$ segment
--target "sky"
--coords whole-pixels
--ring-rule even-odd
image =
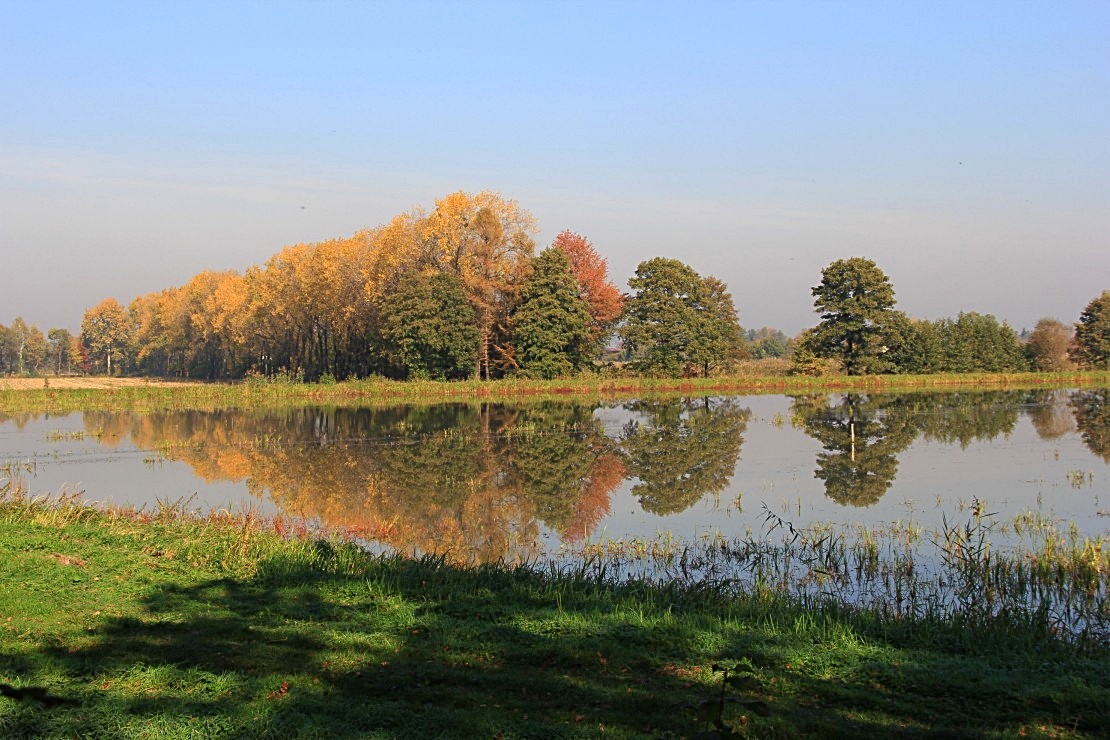
[[[932,320],[968,311],[990,313],[1021,331],[1047,315],[1072,324],[1088,302],[1110,287],[1110,2],[903,2],[604,2],[235,2],[67,2],[0,0],[0,324],[21,316],[30,324],[79,330],[83,312],[108,296],[121,301],[182,284],[203,270],[247,269],[289,245],[349,235],[456,191],[492,190],[518,202],[539,221],[538,249],[566,228],[589,237],[623,291],[639,263],[655,256],[675,258],[727,282],[745,328],[776,327],[791,335],[818,322],[811,293],[829,262],[855,256],[871,258],[891,278],[899,310]]]

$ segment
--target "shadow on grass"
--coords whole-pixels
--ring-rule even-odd
[[[79,644],[43,645],[38,653],[7,661],[21,675],[65,675],[67,690],[80,692],[81,707],[52,709],[22,706],[5,732],[13,736],[168,737],[447,737],[696,736],[708,726],[695,718],[689,707],[716,698],[720,680],[707,669],[714,662],[748,659],[753,668],[751,695],[768,701],[771,717],[750,719],[749,729],[759,736],[978,736],[989,728],[1016,733],[1023,724],[1057,726],[1074,712],[1053,695],[1006,683],[1005,674],[984,668],[982,690],[969,696],[966,670],[976,662],[922,651],[902,651],[875,641],[863,649],[823,648],[811,639],[756,629],[720,607],[703,611],[680,594],[672,601],[579,578],[551,579],[523,569],[457,569],[437,560],[367,559],[356,570],[343,573],[325,555],[311,562],[277,558],[262,564],[250,580],[215,579],[188,586],[161,585],[145,597],[139,617],[110,619]],[[1096,732],[1106,716],[1084,710],[1069,729]],[[805,673],[790,664],[799,657],[830,664]],[[1106,695],[1100,688],[1080,695],[1080,705]],[[851,635],[848,621],[827,628]]]

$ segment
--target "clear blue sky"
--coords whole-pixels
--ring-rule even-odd
[[[744,327],[776,326],[792,334],[817,322],[810,293],[828,262],[851,255],[871,257],[891,276],[901,310],[931,319],[972,310],[994,314],[1020,330],[1046,314],[1073,323],[1086,303],[1110,286],[1110,2],[525,2],[67,2],[0,1],[0,324],[20,315],[41,328],[78,328],[84,310],[109,295],[125,303],[138,295],[183,283],[202,269],[245,269],[290,244],[352,234],[456,190],[495,189],[537,216],[541,248],[565,227],[590,237],[622,289],[640,260],[673,256],[729,283]]]

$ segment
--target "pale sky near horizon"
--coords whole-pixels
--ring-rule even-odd
[[[745,329],[770,325],[792,334],[818,321],[809,291],[835,258],[869,256],[891,277],[900,310],[930,320],[970,310],[993,314],[1020,330],[1048,315],[1072,324],[1086,303],[1110,287],[1110,2],[307,2],[44,2],[0,0],[0,319],[78,330],[83,311],[108,296],[122,301],[184,283],[201,270],[246,269],[290,244],[346,236],[457,190],[497,190],[537,216],[540,249],[566,228],[590,237],[622,290],[640,261],[656,256],[675,257],[728,283]]]

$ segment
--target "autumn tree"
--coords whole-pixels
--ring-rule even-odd
[[[32,375],[40,375],[46,367],[48,348],[46,337],[38,327],[32,324],[29,328],[23,359],[25,371]]]
[[[620,290],[608,277],[607,261],[597,253],[589,239],[569,230],[564,230],[557,235],[551,246],[567,255],[570,261],[570,268],[576,280],[580,296],[587,302],[592,321],[591,332],[591,342],[597,350],[612,332],[623,309],[623,297]]]
[[[133,327],[127,311],[113,298],[107,298],[84,313],[81,330],[82,341],[88,348],[94,359],[103,358],[106,369],[106,374],[111,375],[113,358],[116,358],[118,368],[120,359],[124,357],[133,338]]]
[[[722,282],[713,278],[703,279],[692,268],[675,259],[654,258],[640,264],[628,285],[638,292],[626,302],[620,334],[637,358],[638,366],[645,371],[674,376],[693,366],[706,376],[713,364],[743,351],[743,336],[729,295]]]
[[[513,315],[513,336],[521,372],[529,377],[550,378],[573,375],[590,364],[594,325],[588,303],[580,296],[578,284],[571,270],[570,260],[565,252],[550,246],[533,260],[532,273],[522,286],[520,303]]]
[[[466,287],[469,301],[476,312],[479,335],[476,367],[479,377],[486,379],[514,364],[513,352],[507,341],[509,315],[519,300],[519,290],[530,269],[530,262],[534,249],[532,234],[536,231],[534,218],[514,201],[504,199],[499,194],[485,191],[472,195],[459,191],[436,201],[434,211],[421,221],[421,267],[456,275]]]
[[[67,329],[61,328],[53,328],[48,331],[47,336],[48,347],[47,352],[47,364],[57,376],[71,372],[74,368],[72,349],[75,339]]]
[[[467,299],[465,287],[459,277],[447,273],[430,274],[411,273],[402,279],[382,314],[382,337],[411,378],[458,379],[473,375],[477,349],[478,331],[476,314]]]
[[[812,345],[817,356],[840,360],[847,375],[855,375],[880,372],[887,368],[882,356],[887,349],[883,342],[883,327],[889,319],[895,303],[894,292],[889,280],[873,261],[865,258],[854,257],[849,259],[835,261],[823,270],[821,283],[812,289],[816,309],[821,312],[821,321],[814,331]]]
[[[9,372],[21,375],[28,373],[28,350],[32,334],[39,330],[33,330],[21,316],[17,316],[8,328]]]
[[[1092,300],[1085,308],[1075,326],[1075,344],[1071,357],[1082,366],[1098,369],[1110,369],[1110,291],[1104,291],[1101,296]]]
[[[1042,318],[1037,323],[1026,344],[1025,351],[1030,362],[1035,369],[1048,372],[1072,369],[1074,365],[1069,356],[1073,333],[1071,328],[1054,318]]]

